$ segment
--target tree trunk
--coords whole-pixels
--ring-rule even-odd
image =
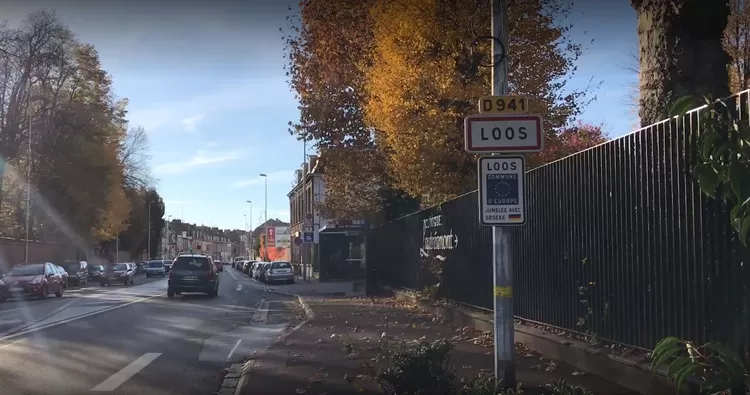
[[[671,104],[677,99],[684,96],[694,96],[697,100],[708,95],[714,98],[724,97],[730,95],[727,66],[730,60],[722,45],[723,33],[727,25],[729,10],[728,0],[631,0],[631,4],[635,10],[638,18],[637,29],[640,53],[640,88],[639,115],[642,126],[647,126],[668,118]]]

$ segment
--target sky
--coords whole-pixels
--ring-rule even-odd
[[[281,28],[296,1],[244,0],[186,1],[102,0],[0,0],[0,17],[12,23],[23,19],[28,13],[42,8],[55,10],[58,18],[74,32],[80,41],[95,45],[104,68],[112,75],[116,95],[129,99],[128,119],[131,125],[145,127],[150,141],[151,165],[158,191],[166,201],[166,215],[189,222],[223,228],[242,229],[262,223],[266,203],[269,217],[289,221],[289,203],[286,195],[292,187],[294,174],[304,160],[304,145],[288,133],[288,122],[298,120],[297,102],[287,83]],[[584,44],[584,53],[577,64],[578,68],[569,85],[572,90],[595,86],[595,100],[586,107],[580,119],[587,122],[601,123],[612,138],[631,132],[638,122],[632,107],[632,89],[638,78],[631,69],[638,66],[633,57],[637,50],[635,14],[627,0],[600,1],[584,0],[575,4],[570,20],[573,24],[572,38]],[[267,174],[267,202],[265,183],[260,173]]]

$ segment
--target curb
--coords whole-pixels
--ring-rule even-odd
[[[222,380],[219,391],[214,394],[218,395],[241,395],[244,388],[249,386],[251,373],[254,371],[256,366],[255,359],[251,359],[243,363],[232,364],[227,373]],[[273,291],[266,289],[266,292],[286,296],[296,297],[301,306],[305,312],[306,318],[301,322],[291,329],[287,331],[276,339],[269,347],[269,348],[278,343],[310,321],[315,318],[314,312],[300,295]]]

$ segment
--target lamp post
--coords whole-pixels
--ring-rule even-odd
[[[151,260],[152,255],[151,254],[151,224],[151,205],[155,202],[149,201],[148,206],[148,234],[147,238],[148,254],[148,260]]]
[[[167,255],[171,255],[171,247],[172,243],[171,236],[171,230],[170,226],[172,215],[168,215],[167,218],[166,228],[167,232]]]
[[[249,226],[249,236],[248,240],[250,247],[248,248],[248,252],[252,250],[254,244],[253,243],[253,235],[254,229],[252,225],[252,201],[250,200],[245,201],[250,205],[249,216],[250,221]],[[253,258],[255,258],[254,255]]]
[[[268,178],[266,174],[261,173],[260,176],[264,178],[265,182],[264,207],[265,214],[264,221],[265,219],[264,226],[264,231],[266,240],[265,245],[264,251],[265,253],[265,259],[267,262],[268,258],[268,231],[267,233],[268,228],[267,207],[267,191],[268,193],[267,184],[267,178]]]

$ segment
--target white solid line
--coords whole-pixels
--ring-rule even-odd
[[[236,291],[240,291],[242,290],[242,286],[241,285],[237,285],[239,286],[236,288]]]
[[[239,280],[235,275],[233,272],[234,271],[228,271],[229,275],[236,281],[240,281]]]
[[[161,355],[161,353],[146,353],[134,361],[93,388],[91,391],[106,392],[113,391],[129,379],[142,370]]]
[[[99,310],[97,310],[67,319],[40,326],[36,327],[33,327],[34,323],[30,328],[8,335],[0,337],[0,342],[1,342],[31,333],[65,324],[71,322],[96,315],[113,310],[125,307],[137,303],[160,297],[166,295],[163,293],[161,294],[144,298],[114,306]],[[25,339],[19,339],[17,341],[1,345],[0,344],[0,349],[10,346],[24,340]]]
[[[231,350],[227,356],[227,360],[229,361],[240,344],[242,340],[243,339],[238,339],[234,346]]]

